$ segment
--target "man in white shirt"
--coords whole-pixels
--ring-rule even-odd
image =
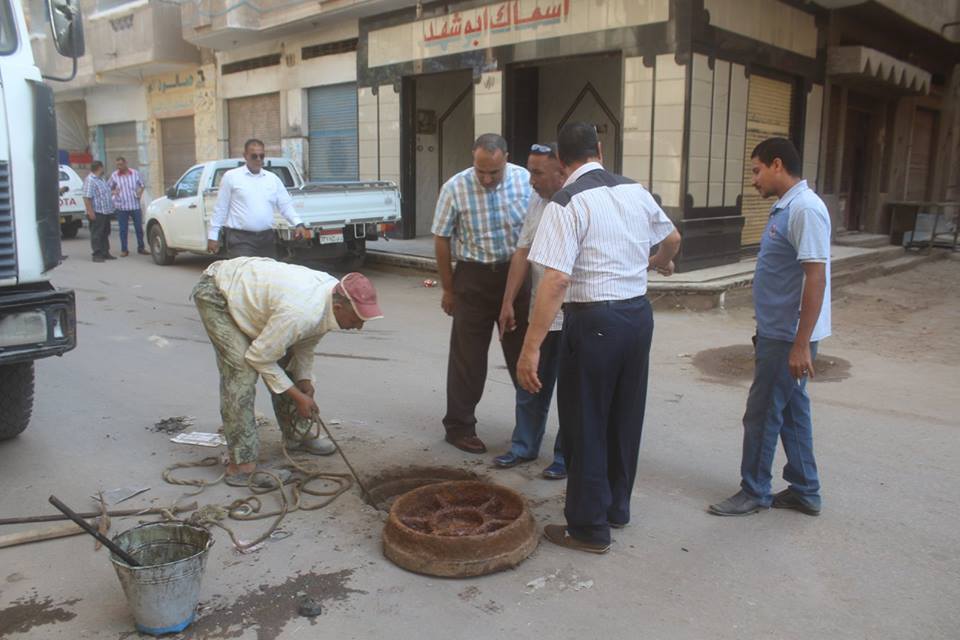
[[[528,257],[546,205],[563,186],[566,176],[556,152],[556,144],[535,144],[530,147],[527,165],[530,176],[530,183],[535,192],[531,197],[516,251],[512,257],[498,323],[502,340],[505,333],[516,331],[515,300],[531,271]],[[494,464],[501,468],[509,468],[538,458],[559,369],[560,344],[563,314],[559,312],[540,348],[539,376],[543,386],[539,393],[531,394],[521,387],[517,388],[516,407],[516,421],[509,451],[494,458]],[[566,469],[563,457],[559,432],[554,443],[552,463],[541,472],[544,478],[558,480],[566,478]],[[544,269],[535,263],[532,267],[532,280],[531,295],[534,300]]]
[[[283,183],[273,172],[262,169],[265,156],[264,143],[257,139],[249,139],[244,146],[244,157],[246,164],[226,172],[221,180],[216,203],[208,231],[208,252],[218,253],[220,249],[220,238],[222,230],[228,258],[247,256],[277,258],[274,225],[274,209],[279,210],[281,214],[295,229],[294,239],[309,238],[309,233],[294,209],[292,199]]]
[[[271,392],[275,412],[287,449],[322,455],[332,454],[336,447],[326,438],[310,438],[318,408],[314,400],[313,371],[314,353],[318,342],[328,331],[336,329],[361,329],[366,321],[382,317],[375,289],[366,276],[351,272],[339,280],[325,273],[268,259],[247,257],[215,262],[205,270],[192,295],[204,326],[215,349],[220,378],[221,413],[230,461],[226,471],[227,484],[246,487],[251,481],[258,486],[269,488],[275,484],[269,476],[256,472],[259,440],[254,417],[255,388],[258,377],[262,377]],[[273,469],[273,474],[283,481],[290,473]]]
[[[578,122],[565,125],[558,135],[558,155],[570,177],[546,208],[528,259],[546,268],[518,364],[519,383],[530,393],[541,392],[542,384],[537,373],[541,344],[565,299],[558,391],[558,409],[564,457],[568,472],[565,511],[567,525],[546,525],[543,536],[562,547],[602,554],[610,549],[610,527],[624,527],[630,520],[630,501],[636,470],[645,406],[653,317],[646,295],[648,268],[672,274],[674,257],[680,246],[680,234],[649,192],[631,180],[606,171],[600,163],[600,146],[594,125]],[[660,244],[658,251],[650,257],[651,246]]]

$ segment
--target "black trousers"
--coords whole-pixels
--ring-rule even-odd
[[[224,227],[223,232],[223,240],[225,244],[227,255],[229,259],[240,257],[264,257],[276,259],[276,238],[275,233],[272,229],[256,232]]]
[[[109,214],[95,213],[95,219],[90,222],[90,239],[93,257],[106,257],[109,253],[109,237],[111,230],[111,221],[114,216]]]
[[[482,396],[487,375],[488,355],[492,333],[498,321],[510,262],[491,265],[474,262],[461,261],[456,264],[453,279],[455,303],[451,333],[447,378],[447,410],[443,423],[448,433],[455,436],[476,434],[475,408]],[[510,376],[516,386],[516,367],[526,331],[530,297],[529,283],[525,283],[515,300],[514,307],[517,326],[515,330],[506,334],[501,345]]]
[[[652,310],[646,297],[611,304],[583,307],[568,304],[564,306],[565,317],[562,337],[557,397],[560,429],[568,475],[565,514],[570,535],[586,542],[605,544],[610,542],[609,522],[626,525],[630,518],[630,499],[635,478],[645,409],[650,348],[653,330]]]

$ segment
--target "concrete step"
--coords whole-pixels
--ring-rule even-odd
[[[866,233],[853,232],[847,233],[839,234],[833,242],[838,245],[865,248],[878,248],[890,245],[890,239],[888,235],[882,234],[874,234]]]

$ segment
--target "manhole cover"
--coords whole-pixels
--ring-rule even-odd
[[[693,364],[705,375],[718,380],[750,380],[754,373],[754,349],[752,345],[732,345],[725,347],[710,349],[696,353],[693,358]],[[819,352],[814,362],[815,376],[811,382],[822,382],[843,380],[849,377],[851,364],[846,360]]]
[[[389,469],[384,471],[365,484],[368,491],[368,502],[376,508],[382,511],[389,511],[395,499],[399,496],[420,487],[438,483],[460,480],[480,480],[479,475],[466,470],[446,467],[409,466]]]
[[[504,487],[477,481],[455,481],[428,485],[400,496],[393,504],[383,535],[384,553],[392,561],[403,568],[419,573],[444,577],[466,577],[484,575],[517,566],[537,547],[538,539],[535,523],[522,495]]]

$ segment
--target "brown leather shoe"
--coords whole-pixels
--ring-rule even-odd
[[[485,454],[487,450],[483,442],[475,435],[453,435],[448,433],[445,438],[446,442],[463,451],[474,454]]]
[[[566,526],[554,524],[544,526],[544,537],[549,541],[557,545],[571,549],[597,554],[603,554],[609,552],[611,544],[603,544],[591,543],[579,540],[571,536],[568,532]]]
[[[141,255],[151,255],[149,251],[148,251],[144,248],[138,248],[137,253]]]
[[[121,257],[127,257],[129,256],[129,252],[127,251],[122,251],[120,254]]]

